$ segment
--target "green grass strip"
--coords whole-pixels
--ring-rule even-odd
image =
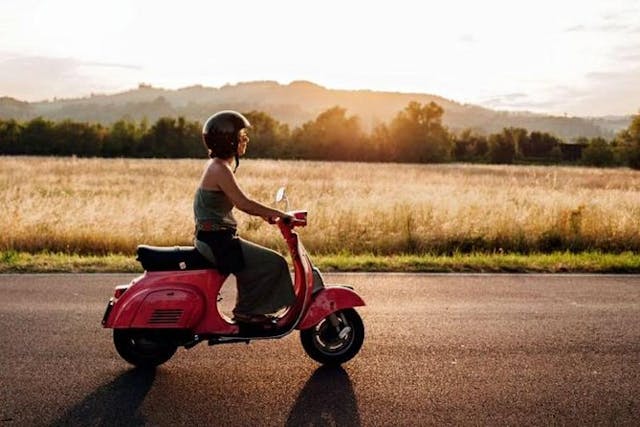
[[[59,253],[30,253],[11,251],[0,252],[0,273],[28,273],[83,272],[100,272],[104,273],[117,272],[141,272],[142,269],[139,263],[135,260],[135,256],[118,254],[103,256],[93,256]]]
[[[362,271],[425,272],[538,273],[640,273],[640,255],[629,252],[617,254],[594,252],[574,253],[558,252],[549,254],[487,254],[483,253],[443,255],[406,255],[386,256],[364,255],[330,255],[317,257],[313,259],[327,271]]]
[[[314,262],[322,271],[349,272],[454,272],[531,273],[640,273],[640,254],[629,252],[617,254],[594,252],[573,253],[559,252],[548,254],[487,254],[483,253],[443,255],[397,255],[391,256],[339,254],[311,256]],[[142,268],[132,255],[84,256],[60,253],[38,253],[34,254],[12,251],[2,251],[0,255],[0,273],[89,272],[141,272]]]

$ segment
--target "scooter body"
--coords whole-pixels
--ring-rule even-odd
[[[289,222],[281,221],[276,222],[288,246],[293,262],[295,303],[268,328],[252,325],[238,324],[220,312],[217,302],[220,290],[228,277],[217,270],[192,247],[159,248],[138,246],[138,258],[146,271],[127,285],[117,286],[103,317],[103,327],[114,329],[114,343],[121,356],[134,365],[159,365],[169,359],[180,345],[189,348],[205,340],[211,345],[234,342],[247,342],[257,339],[270,339],[284,337],[296,329],[300,330],[303,347],[312,358],[324,364],[340,364],[352,358],[360,349],[364,336],[364,326],[354,307],[366,305],[361,297],[348,286],[326,286],[319,270],[314,267],[294,228],[307,224],[307,211],[292,212],[295,219]]]

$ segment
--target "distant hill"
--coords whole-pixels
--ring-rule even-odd
[[[552,116],[523,112],[498,111],[468,104],[463,104],[434,95],[413,93],[379,92],[367,90],[350,91],[328,89],[308,81],[296,81],[286,85],[271,81],[258,81],[223,86],[219,88],[198,85],[175,90],[169,90],[142,84],[136,89],[109,95],[92,95],[84,98],[68,99],[29,103],[6,97],[0,98],[0,118],[8,119],[27,120],[40,116],[54,120],[68,119],[109,124],[123,118],[138,120],[146,118],[151,122],[162,116],[184,116],[189,119],[202,121],[215,111],[222,109],[234,109],[246,112],[253,110],[263,111],[293,128],[316,117],[321,112],[336,105],[346,108],[350,114],[359,116],[365,129],[369,130],[377,123],[388,122],[412,100],[422,103],[435,102],[444,108],[444,124],[454,131],[470,128],[486,134],[500,131],[503,127],[521,127],[527,129],[548,132],[565,139],[572,139],[580,136],[593,137],[598,136],[611,137],[619,130],[628,127],[632,117],[611,117],[589,118]]]

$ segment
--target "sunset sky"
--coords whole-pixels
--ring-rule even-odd
[[[134,88],[141,82],[172,89],[198,84],[215,87],[244,81],[273,80],[286,84],[294,80],[308,80],[332,89],[360,89],[428,93],[496,109],[519,110],[584,116],[634,114],[640,110],[640,0],[537,0],[359,1],[200,1],[162,2],[142,0],[0,0],[0,95],[30,101],[116,92]]]

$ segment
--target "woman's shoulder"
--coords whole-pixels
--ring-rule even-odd
[[[225,161],[215,158],[214,159],[210,159],[207,163],[205,167],[205,172],[218,173],[225,173],[223,174],[231,173],[231,170],[229,166]]]
[[[230,178],[229,177],[232,173],[228,166],[226,166],[223,162],[212,159],[207,162],[205,167],[200,187],[209,190],[220,190],[219,184],[223,181]]]

